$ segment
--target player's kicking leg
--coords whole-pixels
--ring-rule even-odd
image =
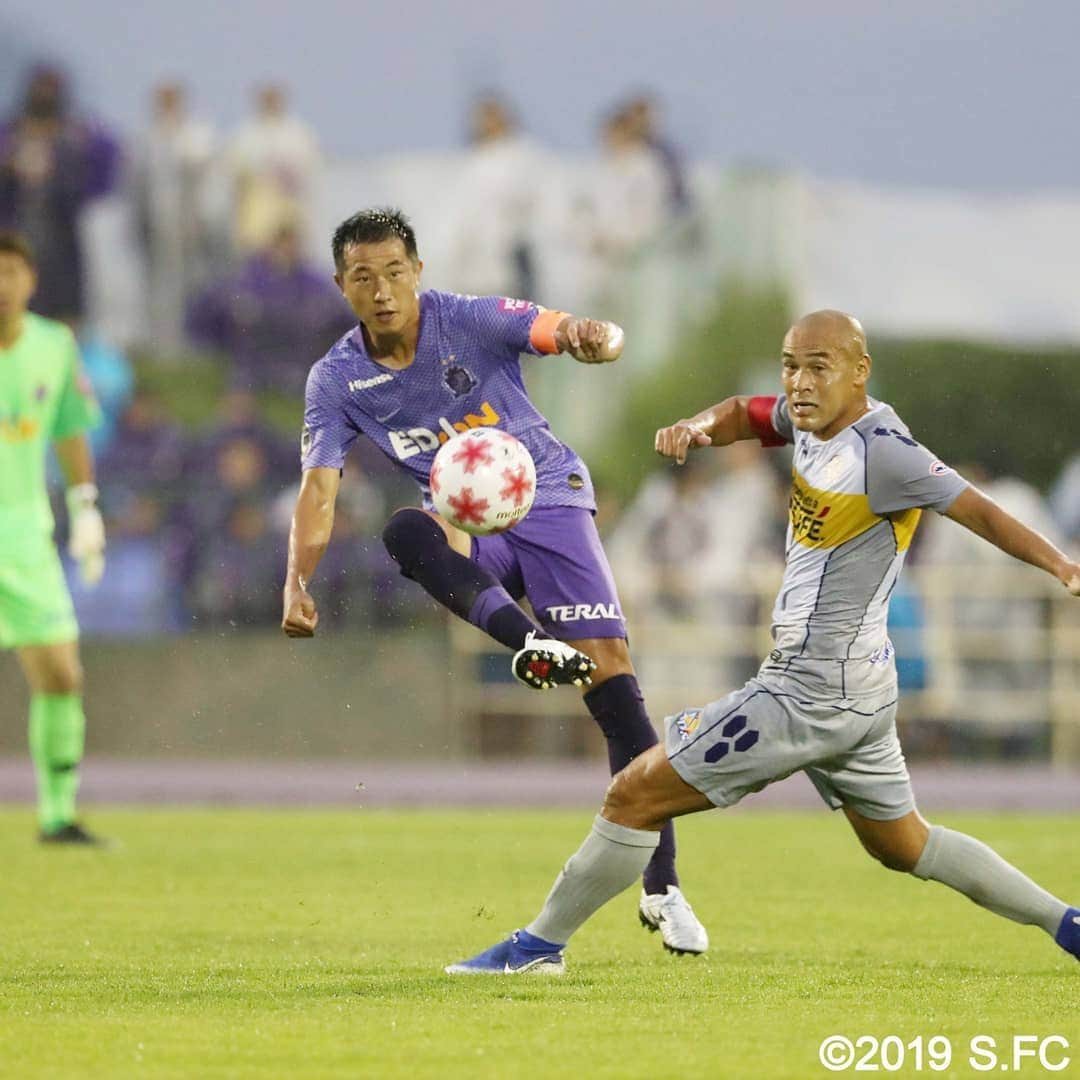
[[[426,511],[411,508],[395,512],[383,533],[384,544],[405,575],[417,581],[435,599],[506,646],[517,649],[512,664],[515,677],[536,689],[567,682],[588,688],[584,701],[607,740],[610,769],[613,775],[658,739],[646,711],[627,648],[614,582],[589,512],[565,507],[533,512],[514,532],[484,539],[477,548],[466,534]],[[660,933],[666,949],[679,953],[700,953],[708,948],[708,935],[681,892],[675,866],[674,828],[668,823],[645,873],[638,914],[644,926]],[[517,604],[504,582],[510,582],[519,596],[526,588],[535,610],[569,611],[571,618],[559,625],[561,639],[541,629]],[[604,617],[576,619],[580,607],[607,612]]]
[[[593,659],[597,666],[593,676],[593,686],[584,695],[584,701],[605,737],[611,774],[616,776],[634,759],[659,741],[646,710],[625,637],[572,640],[570,644]],[[638,912],[641,924],[651,932],[659,932],[665,949],[677,954],[700,954],[707,950],[709,941],[707,932],[681,891],[675,863],[676,848],[673,822],[668,821],[661,829],[657,846],[644,870]]]
[[[910,873],[923,880],[934,880],[961,892],[979,906],[1018,923],[1041,927],[1065,951],[1080,961],[1080,909],[1071,907],[1042,888],[983,843],[965,834],[937,825],[929,825],[916,810],[896,820],[881,821],[868,818],[845,805],[845,812],[866,851],[889,869]]]
[[[672,769],[663,746],[655,745],[637,757],[613,779],[600,814],[595,818],[590,834],[563,868],[537,917],[506,940],[468,960],[446,967],[448,974],[560,974],[564,971],[563,951],[571,936],[603,905],[637,881],[659,843],[660,829],[674,817],[713,808],[711,800],[689,785]]]
[[[76,795],[79,781],[78,768],[83,752],[85,724],[82,702],[82,675],[77,642],[73,640],[56,644],[22,646],[16,651],[31,691],[29,742],[37,780],[40,838],[43,843],[84,845],[100,843],[99,839],[86,831],[76,820]]]
[[[413,507],[397,511],[384,528],[383,541],[391,557],[400,565],[402,574],[418,583],[437,601],[514,652],[511,668],[515,677],[527,687],[542,690],[558,685],[588,686],[595,666],[588,656],[549,636],[528,616],[494,574],[470,558],[471,537],[435,515]]]

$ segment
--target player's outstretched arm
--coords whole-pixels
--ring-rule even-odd
[[[340,481],[339,471],[334,468],[311,468],[303,473],[301,487],[293,517],[289,536],[287,573],[283,593],[283,610],[282,629],[289,637],[312,637],[318,624],[318,615],[315,603],[308,591],[307,586],[328,545],[332,532],[335,504]]]
[[[1054,575],[1073,595],[1080,596],[1080,564],[1072,560],[1047,539],[1022,523],[973,486],[968,486],[944,513],[951,519],[958,522],[1010,555]]]
[[[66,502],[68,513],[69,535],[68,552],[78,564],[80,575],[87,585],[95,585],[103,575],[105,560],[105,533],[103,521],[97,506],[98,490],[96,486],[92,452],[86,435],[81,433],[55,440],[56,455],[66,482]]]
[[[750,397],[738,396],[729,398],[687,419],[681,420],[670,426],[658,430],[655,439],[655,449],[661,456],[674,458],[677,464],[684,464],[690,449],[708,446],[724,446],[737,441],[756,438],[757,434],[751,425],[747,409]]]

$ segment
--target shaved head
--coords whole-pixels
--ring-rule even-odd
[[[788,330],[783,343],[783,378],[789,411],[795,427],[828,439],[868,409],[865,386],[870,374],[871,359],[867,352],[866,335],[860,322],[851,315],[840,311],[827,309],[813,312],[801,318]]]
[[[861,323],[854,316],[837,310],[823,309],[803,316],[789,329],[787,337],[796,347],[806,348],[812,343],[840,351],[856,359],[867,353],[867,339]]]

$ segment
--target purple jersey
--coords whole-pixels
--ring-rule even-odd
[[[340,467],[357,436],[364,433],[393,462],[408,471],[420,485],[426,506],[430,507],[429,473],[436,451],[448,438],[471,427],[496,426],[518,438],[531,452],[537,471],[536,507],[565,506],[596,510],[592,481],[582,460],[552,434],[548,424],[527,396],[520,366],[520,353],[539,354],[530,342],[530,329],[541,309],[529,302],[497,297],[474,297],[428,290],[420,295],[420,326],[415,358],[409,367],[395,371],[373,361],[367,353],[360,326],[343,337],[312,367],[307,381],[301,467]]]

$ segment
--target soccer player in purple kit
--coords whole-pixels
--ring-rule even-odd
[[[360,323],[312,367],[307,383],[302,452],[303,478],[291,526],[282,628],[290,637],[312,637],[319,619],[308,585],[330,538],[342,462],[361,433],[419,482],[426,509],[406,508],[392,514],[382,538],[401,570],[445,606],[514,652],[514,676],[533,689],[571,683],[587,687],[584,702],[605,736],[612,775],[659,740],[647,715],[630,656],[615,584],[594,523],[595,501],[589,471],[579,457],[555,437],[526,394],[519,356],[567,352],[584,364],[613,361],[621,351],[620,334],[610,323],[543,309],[527,301],[419,290],[422,267],[412,226],[398,209],[370,209],[351,216],[336,229],[332,242],[336,282]],[[525,443],[536,463],[537,487],[533,509],[512,531],[493,536],[471,538],[431,510],[429,471],[437,448],[460,429],[496,425]],[[669,822],[644,873],[638,915],[646,928],[660,931],[665,947],[676,953],[704,953],[709,938],[678,886],[673,828]],[[516,601],[527,596],[540,623],[534,622]]]

